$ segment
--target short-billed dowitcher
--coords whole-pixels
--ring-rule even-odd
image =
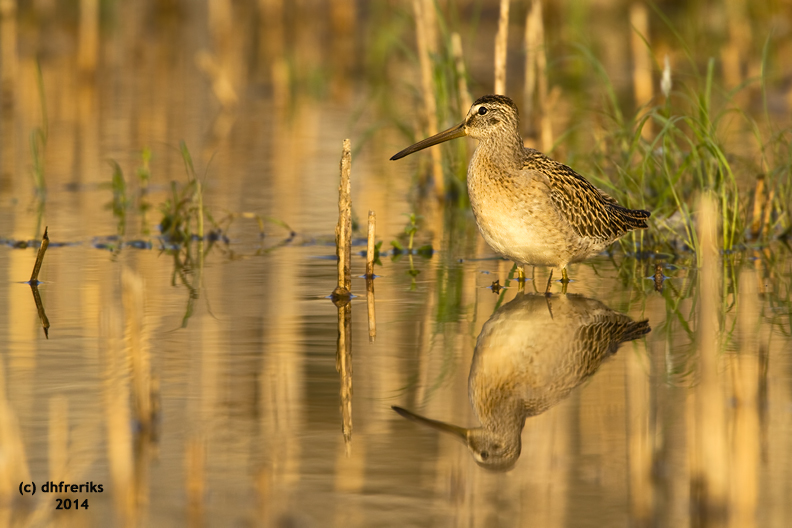
[[[468,396],[481,427],[466,428],[426,418],[399,407],[393,407],[396,412],[413,421],[450,434],[465,443],[478,464],[488,469],[507,470],[514,466],[521,452],[521,435],[526,418],[540,414],[561,401],[576,387],[596,372],[604,359],[615,353],[621,343],[639,338],[651,330],[647,321],[636,322],[626,315],[611,310],[599,301],[572,294],[552,299],[536,294],[518,294],[515,299],[498,309],[484,325],[478,337],[468,379]]]
[[[569,167],[549,158],[537,150],[525,147],[518,128],[519,118],[518,109],[510,98],[500,95],[487,95],[476,100],[462,123],[412,145],[393,156],[390,160],[397,160],[422,149],[458,137],[469,136],[479,141],[468,168],[467,179],[468,193],[477,224],[483,237],[495,252],[517,263],[522,278],[522,265],[538,265],[561,269],[564,283],[568,282],[566,266],[570,263],[578,262],[598,253],[631,230],[647,228],[646,220],[651,214],[646,211],[629,209],[618,204],[616,200],[597,188]]]

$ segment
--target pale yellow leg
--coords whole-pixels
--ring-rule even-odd
[[[520,283],[524,283],[525,281],[525,277],[523,265],[517,264],[517,275],[518,273],[517,279]]]
[[[567,270],[565,266],[562,270],[562,278],[561,282],[564,284],[566,284],[570,282],[567,274]]]

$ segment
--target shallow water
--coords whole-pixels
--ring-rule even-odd
[[[42,75],[48,107],[45,151],[46,197],[33,188],[29,133],[42,125],[32,52],[20,52],[13,105],[3,107],[0,175],[0,295],[0,526],[60,525],[351,526],[788,526],[792,515],[792,319],[790,250],[781,243],[720,259],[720,291],[705,290],[695,255],[634,257],[615,251],[571,267],[568,294],[555,282],[549,299],[542,296],[549,271],[537,268],[521,294],[508,262],[495,258],[481,239],[469,210],[415,198],[412,181],[418,159],[397,164],[386,160],[407,143],[361,100],[318,103],[297,96],[285,102],[254,83],[235,111],[223,111],[194,63],[197,36],[184,29],[185,52],[164,36],[137,44],[133,69],[121,37],[107,50],[96,82],[83,83],[74,74],[75,56],[49,42]],[[369,138],[353,144],[353,208],[361,224],[372,209],[385,247],[403,232],[410,211],[423,215],[415,241],[436,248],[432,258],[384,255],[375,281],[376,337],[370,335],[363,257],[354,256],[349,355],[339,354],[339,311],[327,297],[337,281],[332,236],[337,214],[338,165],[343,137]],[[182,138],[190,150],[214,219],[236,214],[223,240],[174,249],[157,236],[161,204],[170,197],[170,181],[187,182],[179,145]],[[458,436],[394,413],[393,406],[461,428],[479,427],[479,418],[520,438],[520,457],[509,459],[510,472],[490,470],[498,446],[470,451]],[[50,326],[46,336],[28,280],[44,225],[51,239],[37,288]],[[125,174],[130,205],[123,217],[112,215],[109,160],[117,161]],[[19,484],[51,482],[103,484],[103,492],[19,494]],[[136,173],[144,146],[154,151],[145,218]],[[121,230],[124,240],[151,243],[148,249],[108,250]],[[88,509],[56,510],[57,499],[87,500]],[[720,341],[699,331],[708,316],[720,327]],[[265,220],[263,239],[255,220],[244,212],[288,223],[290,229]],[[659,262],[667,278],[659,292],[651,278]],[[645,322],[638,332],[619,333],[618,326]],[[515,394],[534,403],[514,412]],[[700,360],[706,349],[717,364],[708,370]],[[10,247],[19,239],[35,241],[27,250]],[[496,279],[508,288],[496,294],[490,287]]]
[[[598,310],[619,312],[636,321],[647,320],[652,332],[622,345],[580,384],[537,416],[527,418],[522,435],[522,453],[511,472],[499,473],[478,466],[464,445],[451,436],[403,419],[390,408],[396,404],[428,417],[466,427],[477,427],[467,386],[476,339],[485,323],[518,295],[514,280],[500,296],[487,287],[496,279],[506,284],[511,264],[477,253],[475,225],[463,214],[453,249],[444,237],[432,259],[414,258],[417,277],[410,276],[408,259],[385,260],[376,283],[376,339],[370,343],[363,279],[354,279],[351,314],[352,416],[351,440],[345,445],[340,407],[340,378],[336,368],[338,311],[326,297],[335,284],[333,247],[293,243],[261,256],[251,255],[252,244],[231,244],[234,260],[216,248],[186,279],[201,280],[191,317],[184,319],[190,293],[182,284],[172,285],[173,258],[154,250],[123,249],[117,256],[85,244],[48,250],[39,291],[51,326],[45,339],[29,287],[13,280],[26,278],[34,250],[0,249],[0,269],[6,270],[4,316],[0,319],[6,399],[32,481],[103,482],[105,493],[78,495],[89,500],[90,510],[69,514],[101,525],[124,509],[113,501],[120,486],[135,489],[137,505],[130,514],[148,525],[171,525],[198,514],[209,525],[291,520],[306,525],[515,525],[621,525],[643,518],[674,526],[687,525],[693,505],[689,494],[696,454],[696,349],[685,330],[696,293],[694,269],[675,269],[659,294],[650,279],[627,285],[619,273],[637,262],[603,257],[570,269],[574,280],[565,298],[558,284],[537,321],[523,314],[507,322],[539,337],[550,313],[553,334],[528,340],[543,343],[536,363],[556,356],[550,345],[594,315],[567,315],[565,306],[580,295]],[[756,503],[730,509],[750,508],[762,526],[783,526],[790,513],[786,500],[792,469],[788,452],[792,423],[789,303],[777,295],[789,288],[789,264],[768,277],[764,259],[742,276],[761,287],[751,318],[758,347],[735,352],[744,337],[738,333],[721,356],[719,406],[725,412],[730,482],[740,470],[753,477],[740,481],[739,492],[753,495]],[[135,323],[150,358],[157,414],[154,437],[134,443],[138,430],[128,395],[135,377],[126,361],[126,337]],[[39,508],[58,519],[54,496],[15,497],[9,515],[24,526]],[[735,378],[745,371],[757,390],[756,408],[735,402]],[[543,287],[547,272],[537,269],[536,281],[526,283],[527,292]],[[129,303],[137,295],[144,303],[141,320]],[[130,468],[111,470],[114,457],[134,463]],[[190,503],[191,486],[199,486],[199,504]],[[363,258],[355,257],[353,275],[363,272]],[[122,455],[113,455],[108,442],[119,444]],[[52,467],[57,457],[65,457],[60,470]],[[255,228],[238,236],[255,239]]]

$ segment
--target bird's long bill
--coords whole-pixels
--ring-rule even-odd
[[[429,419],[413,413],[405,409],[396,406],[392,406],[393,410],[405,418],[412,421],[429,427],[433,429],[448,433],[465,443],[467,443],[467,429],[457,426],[434,420]]]
[[[401,151],[390,158],[392,160],[398,160],[408,155],[434,145],[453,139],[465,136],[466,135],[465,122],[459,124],[435,135],[418,142]]]

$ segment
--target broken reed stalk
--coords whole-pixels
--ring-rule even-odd
[[[433,11],[434,7],[433,0],[413,0],[413,7],[415,15],[417,43],[422,85],[422,91],[424,100],[427,126],[427,136],[432,136],[438,133],[437,110],[433,84],[432,68],[430,55],[436,52],[436,40],[434,26],[436,19]],[[442,171],[441,149],[430,149],[432,164],[432,173],[434,181],[436,196],[442,200],[445,196],[445,184]],[[425,185],[425,179],[420,183]]]
[[[655,268],[655,272],[653,278],[655,285],[655,291],[662,292],[664,282],[665,278],[663,271],[662,264],[656,264]]]
[[[33,295],[40,321],[46,337],[48,340],[48,331],[50,327],[50,324],[44,308],[38,288],[37,284],[31,282],[30,285]]]
[[[342,429],[347,457],[351,454],[352,418],[352,359],[351,326],[351,303],[346,303],[338,306],[338,336],[337,345],[336,368],[340,376],[340,407],[342,418]]]
[[[374,342],[376,335],[376,325],[375,304],[374,283],[373,278],[367,278],[366,282],[367,292],[367,310],[368,320],[369,342]]]
[[[338,259],[338,285],[331,295],[335,299],[349,299],[351,295],[351,175],[351,144],[349,138],[343,141],[340,169],[339,200],[338,199],[339,217],[338,224],[336,228],[336,247]]]
[[[369,211],[368,216],[367,245],[366,278],[374,278],[375,243],[376,216],[374,211]]]
[[[460,111],[464,116],[472,104],[472,100],[467,83],[467,76],[463,58],[463,53],[461,39],[460,35],[455,31],[451,36],[451,49],[454,60],[458,86],[459,102]]]
[[[495,55],[494,59],[495,67],[494,90],[495,94],[506,94],[506,65],[508,34],[509,0],[500,0],[500,11],[498,29],[495,40]]]
[[[366,274],[367,300],[368,317],[369,339],[373,343],[376,333],[375,312],[374,289],[373,280],[375,276],[374,273],[375,238],[376,218],[374,211],[369,211],[368,220],[367,255]]]
[[[49,244],[48,231],[48,226],[47,226],[43,235],[41,244],[39,248],[34,266],[31,277],[29,281],[31,285],[38,285],[38,277],[43,261],[44,255],[47,249]]]
[[[652,60],[649,48],[649,24],[647,8],[644,3],[633,3],[630,7],[629,16],[631,27],[631,44],[633,60],[633,83],[635,103],[637,108],[649,104],[653,96],[652,73]],[[647,119],[642,128],[641,134],[644,139],[650,139],[652,135],[652,121]]]
[[[701,197],[699,211],[699,231],[701,271],[699,277],[699,288],[700,296],[697,333],[699,362],[698,367],[700,381],[695,392],[695,447],[695,457],[691,469],[691,488],[700,502],[696,508],[705,519],[719,525],[726,513],[728,487],[727,432],[723,390],[720,372],[720,345],[721,341],[719,320],[721,269],[718,247],[718,213],[716,199],[707,193]]]

